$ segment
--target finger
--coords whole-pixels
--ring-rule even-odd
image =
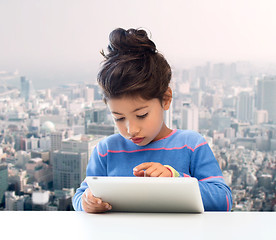
[[[111,206],[109,208],[101,206],[102,207],[95,208],[94,211],[96,213],[101,213],[106,212],[112,209]]]
[[[165,171],[158,177],[172,177],[172,173],[169,171]]]
[[[97,206],[97,203],[95,203],[91,201],[87,198],[85,194],[83,194],[82,199],[83,206],[87,212],[87,209],[94,208]]]
[[[112,207],[109,203],[105,202],[104,201],[104,205],[105,209],[110,210],[112,209]]]
[[[84,195],[83,193],[86,202],[88,203],[97,204],[101,204],[102,202],[103,201],[99,198],[95,197],[92,193],[89,188],[87,188],[84,193]]]
[[[138,172],[142,170],[146,170],[154,164],[154,162],[147,162],[143,163],[137,166],[133,169],[134,172]]]
[[[144,171],[141,171],[137,172],[133,172],[133,174],[137,177],[144,177]]]
[[[95,201],[95,203],[101,205],[103,202],[101,198],[95,197],[94,196],[93,201]]]
[[[92,206],[88,207],[84,210],[87,212],[92,213],[102,213],[108,211],[109,209],[102,207],[90,207]]]
[[[87,192],[82,195],[82,201],[83,209],[87,212],[92,213],[96,213],[105,212],[112,209],[112,207],[109,203],[105,202],[104,202],[99,198],[95,197]]]
[[[87,195],[88,200],[93,203],[101,204],[102,203],[102,199],[94,196],[91,192],[91,190]]]
[[[156,169],[156,170],[152,172],[149,176],[152,177],[159,177],[163,172],[163,170],[161,169]]]
[[[104,212],[112,209],[112,207],[109,203],[105,202],[100,203],[102,204],[87,202],[84,198],[85,202],[83,205],[85,211],[88,212]]]
[[[154,164],[153,166],[149,167],[146,171],[146,176],[150,177],[152,173],[158,169]]]
[[[95,202],[93,201],[94,197],[90,189],[88,188],[87,188],[84,193],[84,197],[88,200],[87,201]]]
[[[112,207],[109,203],[105,202],[100,203],[102,204],[97,204],[95,207],[96,210],[103,211],[111,210],[112,208]]]

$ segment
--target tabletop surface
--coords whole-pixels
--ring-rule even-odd
[[[224,239],[263,239],[267,240],[271,239],[276,240],[276,212],[205,212],[201,214],[155,213],[120,213],[112,212],[101,214],[89,214],[82,212],[50,212],[34,211],[30,212],[4,211],[0,213],[0,237],[9,235],[9,239],[94,239],[118,239],[122,240],[127,239],[175,239],[180,237],[184,239]]]

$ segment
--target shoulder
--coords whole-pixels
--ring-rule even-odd
[[[194,149],[203,144],[207,142],[206,141],[202,135],[195,131],[191,130],[182,130],[178,129],[176,133],[174,134],[174,138],[173,138],[175,142],[181,142],[185,144],[189,147],[193,149]]]
[[[128,147],[130,143],[132,143],[133,142],[127,140],[119,134],[114,134],[105,138],[99,142],[98,141],[97,148],[99,152],[104,154],[108,152],[108,150],[119,150],[124,149]]]
[[[97,145],[101,147],[107,146],[111,146],[115,145],[119,142],[121,142],[124,138],[119,134],[114,134],[109,136],[108,136],[99,142],[98,143]]]

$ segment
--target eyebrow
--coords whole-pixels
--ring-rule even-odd
[[[148,107],[149,106],[142,106],[144,107],[140,107],[134,110],[133,112],[136,112],[140,110]],[[122,115],[124,114],[121,113],[112,111],[113,114]]]

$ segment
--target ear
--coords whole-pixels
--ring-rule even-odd
[[[164,94],[162,105],[164,110],[168,110],[170,106],[172,99],[172,91],[170,87],[168,87],[168,88]]]

